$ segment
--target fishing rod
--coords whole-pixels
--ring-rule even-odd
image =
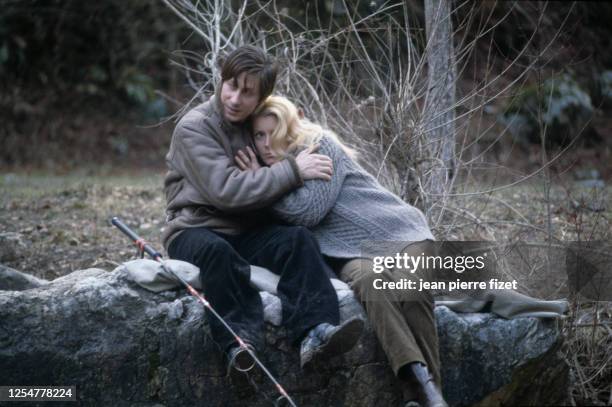
[[[164,271],[178,280],[187,290],[190,294],[198,299],[203,305],[208,310],[215,316],[234,338],[239,345],[242,352],[247,352],[252,359],[264,372],[272,382],[281,395],[276,401],[276,405],[280,404],[284,399],[293,407],[298,407],[293,400],[282,386],[274,377],[271,373],[263,364],[255,354],[251,347],[240,337],[214,309],[202,294],[197,291],[186,281],[167,266],[161,254],[148,243],[134,232],[116,216],[111,218],[110,222],[129,238],[138,248],[140,254],[148,254],[151,258],[160,263],[161,267]],[[254,364],[247,368],[240,368],[236,365],[233,366],[238,370],[245,373],[250,370]]]

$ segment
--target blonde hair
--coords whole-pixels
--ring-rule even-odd
[[[271,116],[277,119],[277,125],[270,138],[270,149],[282,156],[287,152],[294,153],[299,150],[310,147],[318,142],[324,134],[335,140],[350,157],[355,159],[357,155],[355,150],[345,145],[333,131],[329,130],[325,130],[319,125],[301,117],[297,107],[291,101],[284,97],[280,96],[268,96],[258,107],[253,114],[253,118]],[[284,146],[287,146],[286,152]]]

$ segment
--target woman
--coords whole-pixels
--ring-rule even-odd
[[[405,247],[404,252],[416,256],[433,252],[433,236],[422,213],[384,188],[354,160],[355,152],[341,143],[335,134],[300,117],[297,108],[286,98],[271,95],[254,113],[253,125],[254,143],[260,158],[267,165],[272,165],[287,154],[294,154],[306,148],[315,150],[332,158],[334,171],[331,181],[306,181],[302,187],[290,193],[273,205],[272,210],[277,217],[289,223],[308,227],[318,240],[322,252],[336,268],[341,278],[351,286],[362,303],[395,373],[401,379],[407,382],[407,399],[417,399],[424,406],[446,406],[440,390],[441,385],[439,369],[438,341],[433,310],[434,302],[429,291],[404,290],[401,295],[374,289],[373,279],[392,282],[408,276],[386,271],[374,274],[370,263],[362,258],[362,241],[419,242]],[[238,166],[244,170],[254,170],[260,167],[254,151],[249,149],[236,155]],[[417,278],[418,272],[408,278]]]

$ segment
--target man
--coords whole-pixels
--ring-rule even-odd
[[[302,185],[304,180],[315,179],[329,180],[332,173],[331,161],[327,157],[307,151],[295,158],[256,172],[244,173],[237,168],[232,157],[251,143],[248,119],[260,102],[272,93],[276,79],[277,65],[259,48],[243,46],[230,53],[221,65],[221,83],[211,99],[189,111],[177,124],[166,159],[168,170],[164,184],[167,203],[167,222],[163,237],[164,245],[171,258],[187,261],[199,267],[203,290],[212,306],[238,335],[254,350],[262,343],[263,311],[260,296],[250,285],[250,264],[262,266],[281,276],[277,291],[281,300],[283,321],[293,342],[301,342],[300,357],[303,368],[316,358],[325,358],[350,349],[357,341],[363,326],[363,320],[352,319],[339,326],[339,314],[337,297],[329,279],[330,272],[321,255],[316,241],[306,228],[271,224],[260,210],[267,206],[287,192]],[[231,364],[243,369],[251,363],[250,358],[218,320],[208,314],[212,336],[227,354]]]

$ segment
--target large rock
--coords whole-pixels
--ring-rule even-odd
[[[560,405],[569,403],[569,369],[562,356],[560,349],[563,342],[560,333],[559,321],[554,319],[520,318],[509,320],[498,318],[491,314],[480,313],[468,314],[457,314],[444,307],[436,307],[436,315],[440,340],[444,394],[452,405],[463,406],[477,404],[485,406],[532,405]]]
[[[128,281],[124,274],[89,268],[60,278],[46,285],[24,291],[0,291],[0,384],[39,385],[77,385],[77,398],[86,405],[149,406],[157,405],[174,406],[192,405],[207,406],[236,405],[267,406],[276,395],[272,386],[262,375],[253,375],[256,387],[240,374],[227,377],[225,363],[219,350],[209,337],[202,306],[182,290],[157,294],[146,291]],[[568,369],[556,353],[561,339],[555,322],[526,318],[508,321],[481,314],[458,316],[444,307],[437,307],[436,312],[440,337],[445,392],[452,405],[466,405],[486,398],[486,406],[513,403],[553,404],[564,400]],[[264,363],[275,373],[300,406],[400,406],[402,397],[401,384],[395,380],[372,331],[368,330],[356,348],[343,356],[335,358],[313,371],[300,371],[298,350],[289,344],[283,329],[268,325],[266,347],[261,353]],[[340,301],[342,318],[364,312],[351,296]]]

